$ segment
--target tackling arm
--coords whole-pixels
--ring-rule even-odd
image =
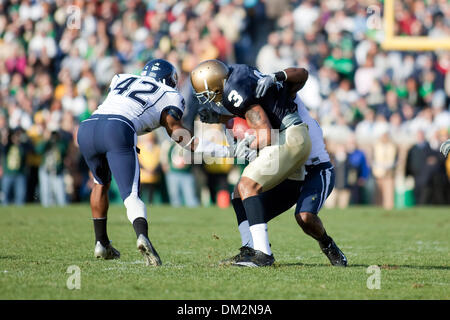
[[[253,153],[249,146],[255,137],[251,136],[247,137],[235,145],[228,146],[224,145],[220,145],[204,139],[201,139],[192,135],[192,133],[183,126],[180,119],[176,119],[166,111],[164,111],[161,116],[160,124],[164,127],[171,138],[182,147],[193,152],[197,152],[208,153],[216,157],[222,158],[225,157],[235,157],[249,159],[253,156]]]
[[[164,110],[161,115],[160,123],[166,130],[169,136],[177,143],[182,147],[186,147],[190,141],[190,137],[192,137],[192,133],[188,130],[182,125],[181,120],[176,119],[172,116],[171,116],[167,110]],[[192,142],[190,145],[191,151],[194,151]]]

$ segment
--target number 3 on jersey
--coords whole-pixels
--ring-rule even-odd
[[[240,96],[236,90],[232,90],[228,96],[228,100],[231,102],[234,102],[234,107],[239,107],[243,101],[243,99],[241,95]]]
[[[152,83],[148,81],[143,81],[138,82],[141,84],[148,85],[151,87],[147,90],[134,90],[128,93],[127,96],[128,97],[139,103],[140,105],[145,106],[146,102],[145,100],[144,100],[140,97],[137,95],[147,95],[154,94],[159,88],[159,87]],[[128,91],[130,87],[138,78],[136,77],[131,77],[124,80],[117,84],[115,88],[113,90],[117,92],[117,94],[123,95],[126,91]]]

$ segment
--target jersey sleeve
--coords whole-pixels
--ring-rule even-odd
[[[177,92],[173,91],[169,91],[165,93],[164,102],[163,104],[164,106],[161,112],[167,110],[169,114],[177,120],[181,120],[182,117],[185,109],[185,101],[181,94]]]
[[[235,115],[243,117],[250,106],[258,103],[255,97],[255,91],[257,83],[257,78],[252,69],[244,65],[234,65],[231,75],[226,83],[224,92],[223,103],[226,109]]]

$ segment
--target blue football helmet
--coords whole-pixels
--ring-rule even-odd
[[[167,61],[163,59],[155,59],[148,62],[144,67],[141,73],[141,76],[148,76],[154,78],[156,81],[161,82],[173,88],[177,87],[178,77],[176,69],[172,64]]]

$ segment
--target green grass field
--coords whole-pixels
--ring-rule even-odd
[[[108,231],[115,247],[121,251],[121,260],[101,261],[93,257],[94,238],[89,206],[82,205],[47,209],[37,206],[0,208],[0,299],[450,299],[450,260],[449,249],[450,221],[449,208],[420,208],[388,212],[375,208],[357,207],[346,210],[322,210],[320,215],[328,231],[348,257],[348,268],[331,267],[315,241],[303,234],[289,211],[269,223],[269,233],[276,262],[273,267],[254,269],[216,266],[218,261],[237,253],[240,246],[240,239],[232,209],[203,208],[197,209],[150,207],[150,237],[164,262],[162,268],[146,267],[135,245],[134,231],[127,219],[123,206],[110,207]],[[81,271],[81,290],[69,290],[65,284],[68,278],[67,267],[77,265]],[[381,289],[369,290],[366,285],[369,275],[366,271],[369,265],[378,265],[381,269]]]

